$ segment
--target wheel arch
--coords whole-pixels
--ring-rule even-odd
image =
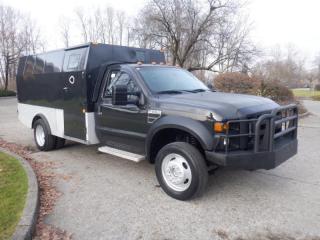
[[[153,146],[157,140],[157,136],[165,131],[171,132],[172,135],[176,131],[182,132],[187,134],[195,138],[195,139],[203,150],[212,150],[213,146],[213,136],[203,123],[199,122],[199,121],[184,117],[174,116],[165,116],[154,123],[151,127],[148,132],[146,143],[146,159],[153,164],[154,160],[154,153],[152,153]]]
[[[51,134],[51,130],[50,125],[48,121],[44,115],[42,114],[36,114],[33,119],[32,122],[32,123],[31,127],[34,128],[34,125],[37,120],[42,119],[44,122],[49,132],[49,134]]]

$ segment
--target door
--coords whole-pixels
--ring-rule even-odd
[[[144,154],[145,150],[145,141],[147,129],[147,112],[144,106],[139,106],[137,92],[142,94],[141,89],[134,78],[127,72],[116,69],[110,69],[106,76],[105,82],[106,82],[97,111],[96,118],[97,119],[96,124],[97,132],[100,142],[112,147],[140,154]],[[112,85],[128,85],[128,104],[123,106],[112,105]]]
[[[63,106],[64,114],[64,134],[70,137],[82,140],[86,140],[86,129],[85,118],[86,100],[87,92],[86,94],[85,63],[87,55],[87,48],[79,48],[65,51],[65,54],[63,66],[63,73],[64,85],[63,89],[64,95],[64,102]]]

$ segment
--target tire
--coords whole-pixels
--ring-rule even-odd
[[[64,147],[65,143],[65,139],[64,138],[56,137],[55,145],[54,148],[57,149],[62,149],[60,148]]]
[[[49,151],[55,148],[56,137],[50,134],[50,130],[49,128],[43,119],[37,119],[33,126],[34,130],[34,137],[37,148],[41,151]]]
[[[204,191],[206,187],[208,179],[208,169],[203,156],[195,147],[190,144],[183,142],[175,142],[164,146],[157,154],[155,166],[156,175],[160,185],[165,192],[172,197],[179,200],[186,200],[200,196]]]

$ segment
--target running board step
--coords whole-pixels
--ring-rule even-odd
[[[139,162],[145,159],[145,156],[129,152],[106,146],[103,146],[98,148],[98,151],[109,154],[126,159],[136,162]]]

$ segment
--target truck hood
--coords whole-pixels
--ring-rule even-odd
[[[161,95],[159,99],[163,103],[164,107],[169,104],[168,108],[172,108],[174,104],[178,112],[180,111],[199,112],[194,110],[201,109],[209,111],[216,120],[221,120],[236,119],[245,117],[249,115],[270,111],[275,108],[279,107],[279,105],[271,100],[266,98],[250,95],[216,92],[207,91],[209,92],[193,93],[188,93],[172,95]]]

